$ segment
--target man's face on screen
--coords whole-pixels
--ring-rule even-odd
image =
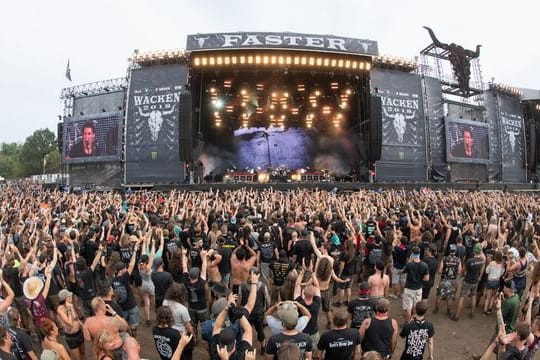
[[[465,153],[470,156],[471,154],[472,156],[473,146],[473,139],[472,134],[468,131],[464,131],[463,141],[465,150]]]
[[[94,133],[91,127],[85,127],[83,130],[83,143],[85,147],[90,147],[93,145],[94,139]]]

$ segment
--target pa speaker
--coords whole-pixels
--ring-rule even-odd
[[[60,154],[62,154],[63,148],[63,122],[59,122],[57,125],[57,143]]]
[[[193,135],[192,112],[192,97],[190,93],[186,92],[180,96],[180,104],[178,121],[179,141],[179,159],[182,161],[192,161],[193,153]]]
[[[371,109],[369,119],[370,119],[369,124],[370,124],[369,129],[368,156],[368,161],[375,161],[380,160],[381,155],[382,139],[382,106],[381,97],[371,95]]]

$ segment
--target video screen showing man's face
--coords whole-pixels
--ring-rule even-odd
[[[489,129],[487,125],[479,122],[477,126],[472,124],[456,122],[450,120],[447,125],[447,135],[448,161],[463,162],[484,162],[489,160]]]

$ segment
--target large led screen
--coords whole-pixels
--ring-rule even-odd
[[[489,159],[489,128],[488,124],[480,122],[457,119],[446,119],[445,125],[446,127],[446,136],[447,162],[478,163],[488,163]]]
[[[75,117],[67,120],[64,126],[64,142],[63,155],[65,163],[99,162],[100,161],[114,161],[120,159],[120,138],[121,134],[119,130],[122,118],[122,112],[110,112],[101,114]]]

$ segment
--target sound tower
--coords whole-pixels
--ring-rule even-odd
[[[368,161],[375,161],[380,160],[381,155],[382,141],[382,105],[381,98],[377,96],[373,95],[371,97],[369,129],[368,156]]]
[[[191,93],[187,92],[180,95],[180,106],[178,120],[178,128],[179,134],[178,138],[179,144],[179,160],[184,161],[191,162],[193,155],[193,137],[192,114],[192,98]]]
[[[59,122],[57,125],[57,143],[60,154],[62,154],[63,148],[63,122]]]

